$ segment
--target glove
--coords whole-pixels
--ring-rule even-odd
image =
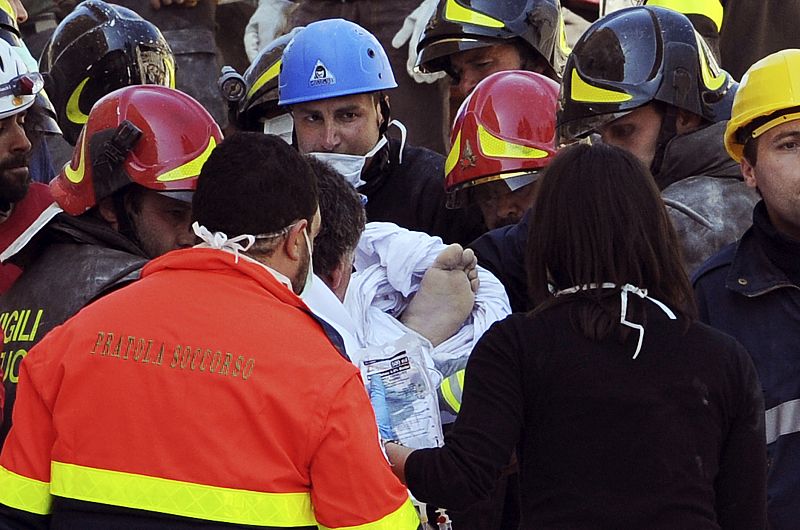
[[[408,41],[409,53],[406,68],[409,76],[419,83],[433,83],[447,75],[445,72],[438,72],[430,74],[416,72],[414,69],[417,58],[417,46],[420,40],[422,34],[429,20],[435,13],[437,4],[437,0],[423,0],[419,6],[407,16],[401,28],[394,36],[391,43],[394,48],[399,49]]]
[[[369,378],[369,396],[376,417],[379,433],[382,440],[392,440],[397,439],[393,429],[389,410],[386,398],[386,390],[384,384],[380,375],[371,375]]]
[[[251,62],[255,59],[262,47],[268,44],[286,31],[289,15],[296,4],[288,0],[259,0],[259,5],[246,26],[243,41],[246,54]]]

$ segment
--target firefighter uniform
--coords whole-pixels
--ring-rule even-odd
[[[303,302],[262,264],[221,250],[196,248],[171,252],[145,265],[141,280],[90,305],[35,346],[22,365],[14,424],[0,456],[0,528],[29,524],[52,528],[227,528],[232,527],[414,529],[420,524],[405,489],[394,477],[381,452],[373,413],[357,368],[340,355]]]

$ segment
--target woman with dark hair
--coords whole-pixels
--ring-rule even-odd
[[[515,449],[520,464],[522,528],[574,529],[619,528],[764,529],[766,462],[763,402],[757,376],[747,352],[733,339],[696,321],[691,288],[682,268],[676,238],[651,174],[631,155],[612,146],[579,144],[562,150],[546,171],[533,211],[528,252],[529,281],[536,307],[531,313],[513,315],[493,326],[478,343],[467,365],[462,406],[456,422],[443,447],[413,451],[393,443],[385,443],[395,471],[419,501],[459,510],[488,494]]]

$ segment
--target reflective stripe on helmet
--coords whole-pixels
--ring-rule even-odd
[[[447,0],[447,2],[444,14],[446,19],[455,22],[467,23],[490,28],[502,28],[506,25],[501,21],[485,14],[473,10],[461,5],[455,0]]]
[[[85,86],[90,79],[88,76],[78,85],[69,97],[66,107],[66,114],[69,121],[80,125],[85,124],[88,120],[88,115],[81,111],[79,103],[80,98]]]
[[[169,182],[186,179],[196,178],[200,173],[202,167],[216,146],[216,142],[214,137],[210,137],[207,146],[202,153],[195,158],[158,176],[156,180],[160,182]]]
[[[247,94],[247,98],[251,98],[260,88],[270,81],[278,77],[282,61],[279,59],[276,63],[269,67],[256,81],[248,92]]]
[[[453,143],[450,151],[445,161],[445,175],[449,174],[456,166],[460,157],[461,132],[459,131]]]
[[[546,158],[550,155],[545,151],[524,145],[516,144],[493,135],[479,124],[477,128],[481,151],[487,156],[495,157],[510,158],[537,159]]]
[[[570,99],[575,101],[586,102],[616,103],[628,101],[632,99],[631,95],[626,93],[602,88],[591,85],[582,79],[577,69],[573,69],[571,77],[570,94]]]

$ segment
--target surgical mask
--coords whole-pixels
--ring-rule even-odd
[[[291,114],[287,113],[270,119],[265,119],[263,123],[263,132],[266,134],[272,134],[279,137],[288,144],[292,145],[293,125],[293,119]]]
[[[361,178],[362,172],[368,158],[372,157],[382,148],[388,143],[386,136],[382,136],[377,143],[369,152],[364,155],[355,155],[340,153],[314,152],[309,154],[322,162],[326,163],[343,176],[347,182],[357,189],[365,183]]]
[[[303,286],[299,295],[302,298],[308,295],[309,291],[314,279],[313,264],[313,259],[312,261],[313,254],[312,249],[312,245],[306,228],[304,228],[303,232],[305,239],[308,252],[309,259],[308,264],[308,269],[304,285]]]

